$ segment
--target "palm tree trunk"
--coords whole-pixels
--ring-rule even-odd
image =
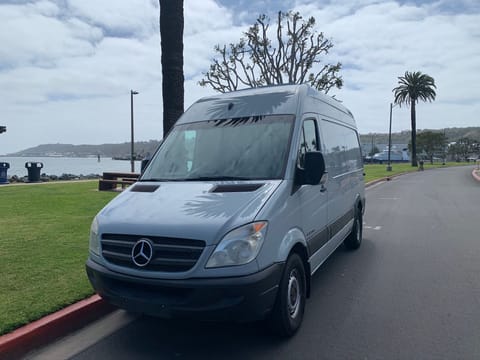
[[[183,33],[184,27],[183,0],[159,0],[160,8],[160,26],[161,48],[162,80],[163,104],[163,135],[165,136],[184,111],[184,85],[183,62]]]
[[[411,135],[412,151],[411,162],[413,167],[417,167],[418,166],[417,162],[416,141],[416,109],[415,104],[416,106],[416,100],[412,99],[411,104],[411,127],[412,131]]]

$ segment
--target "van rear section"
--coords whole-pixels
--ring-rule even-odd
[[[306,85],[286,85],[238,91],[200,99],[183,114],[159,147],[137,183],[122,192],[98,213],[92,223],[86,272],[95,291],[112,304],[131,311],[166,318],[185,318],[226,321],[267,320],[281,336],[292,336],[300,327],[310,291],[310,277],[337,247],[343,244],[352,251],[361,245],[365,201],[362,160],[355,121],[351,113],[336,100],[319,93]]]

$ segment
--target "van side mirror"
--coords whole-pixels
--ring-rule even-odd
[[[314,152],[309,152],[305,153],[304,172],[304,184],[311,185],[315,185],[319,184],[326,170],[324,158],[321,152],[316,151]]]

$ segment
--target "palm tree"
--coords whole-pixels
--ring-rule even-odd
[[[392,90],[394,93],[394,102],[400,106],[403,104],[411,106],[411,127],[412,131],[411,135],[412,153],[411,159],[412,163],[412,166],[418,166],[417,162],[416,147],[416,104],[419,100],[432,102],[431,101],[435,100],[436,95],[435,91],[436,87],[434,79],[430,76],[417,71],[418,72],[410,72],[406,71],[404,76],[398,77],[399,81],[398,80],[399,85]]]
[[[164,137],[184,111],[184,84],[183,61],[183,33],[184,27],[183,0],[159,0],[160,8],[160,26],[161,48],[162,80],[163,104],[163,131]]]

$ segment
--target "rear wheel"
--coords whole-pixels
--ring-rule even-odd
[[[268,321],[273,331],[284,337],[289,337],[294,335],[302,323],[306,298],[306,280],[303,262],[299,255],[294,253],[288,258],[280,284],[275,305]]]
[[[361,244],[363,235],[363,223],[362,214],[361,210],[357,208],[355,212],[354,224],[353,225],[351,233],[350,233],[344,241],[345,246],[350,250],[354,250],[359,248]]]

